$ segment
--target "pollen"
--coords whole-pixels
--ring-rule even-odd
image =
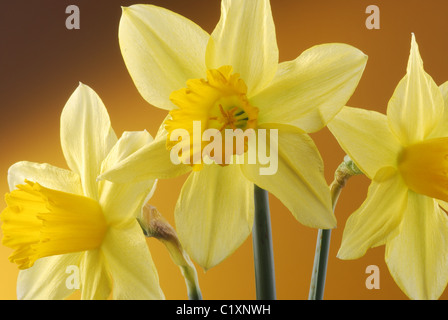
[[[398,160],[398,168],[404,180],[410,189],[421,194],[444,201],[448,201],[448,138],[431,139],[408,146],[402,152]]]
[[[173,92],[170,97],[171,100],[178,108],[169,112],[172,119],[165,121],[165,128],[169,133],[167,141],[167,149],[171,150],[174,144],[169,137],[172,132],[177,129],[182,129],[189,134],[183,142],[189,150],[188,156],[193,158],[195,153],[194,149],[201,153],[200,157],[202,157],[202,150],[211,142],[201,141],[199,147],[194,148],[194,142],[192,138],[194,134],[193,123],[200,123],[200,136],[208,129],[213,129],[223,133],[226,130],[238,130],[242,133],[249,129],[255,130],[257,128],[258,108],[251,105],[247,97],[247,87],[244,81],[240,77],[238,73],[233,73],[233,68],[230,66],[224,66],[220,68],[207,71],[207,79],[192,79],[187,82],[187,87]],[[224,146],[221,155],[226,158],[230,156],[224,152]],[[227,145],[224,138],[221,145]],[[230,153],[235,154],[237,150],[233,149]]]
[[[25,185],[18,185],[16,190],[5,195],[7,206],[0,215],[2,223],[3,238],[2,244],[14,250],[8,260],[17,264],[19,269],[26,269],[32,266],[37,259],[49,256],[85,251],[98,248],[101,244],[107,230],[107,224],[100,205],[94,200],[86,197],[71,194],[46,188],[34,182],[26,181]]]

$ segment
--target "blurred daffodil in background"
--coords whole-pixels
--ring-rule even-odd
[[[0,214],[3,234],[2,243],[14,250],[9,259],[20,267],[17,288],[18,299],[65,299],[77,288],[67,285],[68,271],[74,267],[79,269],[81,299],[107,299],[113,290],[113,299],[163,299],[164,295],[160,287],[157,273],[140,226],[136,218],[155,189],[155,180],[148,180],[137,183],[116,184],[106,181],[97,182],[97,176],[119,161],[151,141],[152,137],[146,132],[125,132],[119,141],[111,126],[107,111],[98,95],[86,85],[80,84],[68,101],[61,115],[61,147],[70,170],[59,168],[46,164],[19,162],[11,166],[8,173],[8,181],[11,192],[6,195],[7,208]]]
[[[363,256],[368,249],[385,244],[385,259],[392,277],[405,294],[412,299],[437,299],[445,289],[448,279],[448,219],[446,213],[442,208],[448,209],[448,82],[439,87],[425,71],[414,34],[412,36],[411,50],[405,77],[398,84],[388,104],[386,116],[377,112],[348,107],[342,110],[328,126],[344,150],[364,173],[372,180],[366,199],[359,209],[352,214],[346,224],[338,257],[342,259],[355,259]]]
[[[320,130],[339,112],[353,93],[363,72],[367,58],[360,50],[345,44],[326,44],[313,47],[305,51],[296,60],[280,63],[275,28],[269,0],[249,1],[222,0],[221,17],[213,32],[209,34],[190,20],[166,9],[150,5],[134,5],[123,9],[119,32],[120,47],[127,67],[141,95],[152,105],[170,111],[153,144],[147,146],[105,171],[99,178],[116,182],[142,181],[146,179],[169,178],[190,173],[182,189],[175,210],[176,227],[182,244],[193,259],[206,269],[217,265],[238,248],[251,232],[254,218],[254,184],[272,193],[287,207],[298,221],[307,226],[318,228],[333,228],[337,224],[333,214],[329,189],[323,174],[323,163],[317,148],[308,134]],[[201,133],[207,129],[221,130],[238,128],[245,132],[249,129],[278,129],[278,171],[272,175],[260,175],[261,164],[241,164],[224,166],[214,163],[197,167],[186,164],[175,165],[170,158],[170,134],[179,127],[190,132],[194,121],[201,122]]]

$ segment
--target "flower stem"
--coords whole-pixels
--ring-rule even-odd
[[[254,260],[256,287],[256,294],[257,300],[276,300],[275,278],[274,263],[270,216],[268,192],[255,185],[254,190],[255,209],[253,233],[253,244]]]
[[[309,300],[321,300],[323,299],[326,276],[331,234],[331,230],[327,229],[320,229],[318,232],[315,255],[311,283],[309,293]],[[330,186],[330,190],[333,210],[334,211],[340,194],[348,179],[352,176],[362,174],[362,173],[348,156],[346,156],[343,161],[336,170],[334,180]]]

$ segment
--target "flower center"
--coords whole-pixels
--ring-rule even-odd
[[[95,249],[101,245],[107,229],[106,221],[100,206],[96,201],[89,198],[45,188],[37,183],[26,181],[25,185],[18,185],[17,189],[6,195],[7,208],[3,210],[0,216],[4,236],[1,242],[6,246],[12,248],[14,251],[9,258],[10,261],[16,263],[20,269],[26,269],[32,266],[37,259],[44,257]]]
[[[398,168],[404,180],[410,189],[418,193],[448,202],[448,138],[437,138],[428,140],[408,146],[402,152],[398,160]]]
[[[190,151],[185,155],[179,155],[180,159],[191,158],[186,162],[192,164],[194,169],[201,169],[193,159],[200,151],[199,160],[203,157],[202,151],[211,141],[203,141],[202,136],[207,129],[213,129],[208,132],[218,132],[225,133],[228,129],[235,130],[242,134],[249,129],[255,130],[257,126],[258,109],[250,104],[247,97],[247,86],[238,74],[233,74],[232,66],[224,66],[217,69],[207,70],[207,79],[191,79],[187,81],[187,88],[183,88],[172,93],[170,99],[179,109],[170,111],[171,119],[166,121],[165,128],[168,132],[167,147],[170,151],[179,141],[183,143],[182,151]],[[180,140],[174,141],[170,140],[171,134],[177,129],[183,129],[185,133]],[[229,150],[225,150],[226,141],[225,134],[221,141],[222,150],[221,154],[224,159],[228,157]],[[195,144],[194,134],[198,133],[194,129],[194,124],[200,124],[199,133],[201,137],[200,142]],[[230,150],[231,155],[237,154],[236,147]],[[247,147],[246,143],[245,152]]]

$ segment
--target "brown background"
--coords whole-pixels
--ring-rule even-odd
[[[133,84],[121,58],[117,38],[121,7],[139,3],[134,1],[101,0],[65,1],[61,0],[13,1],[2,0],[0,14],[0,96],[1,110],[0,143],[0,193],[7,193],[6,173],[9,166],[21,160],[49,163],[66,168],[59,141],[59,117],[65,103],[80,81],[92,87],[102,98],[107,107],[116,133],[146,129],[154,135],[166,112],[149,105],[141,98]],[[415,33],[427,71],[439,85],[448,79],[448,18],[448,2],[441,0],[418,1],[414,0],[376,1],[350,0],[271,0],[276,28],[281,61],[294,59],[304,50],[316,44],[335,42],[348,43],[360,49],[370,57],[363,78],[348,105],[384,112],[397,83],[404,76],[410,46],[411,32]],[[372,249],[362,258],[354,261],[341,261],[335,257],[340,244],[342,232],[347,218],[362,202],[366,195],[369,180],[363,175],[351,179],[341,195],[336,211],[339,227],[333,231],[325,294],[325,299],[407,299],[392,279],[384,262],[384,247]],[[271,209],[278,299],[307,299],[317,231],[300,225],[277,199],[271,196]],[[255,299],[255,291],[251,237],[231,257],[206,273],[198,269],[204,299]],[[164,6],[193,20],[210,33],[219,19],[221,3],[217,0],[154,0],[147,3]],[[161,285],[168,299],[187,299],[184,280],[162,245],[153,240],[147,241],[159,272]],[[345,155],[326,128],[325,129],[313,136],[325,162],[327,182],[331,182],[334,171]],[[161,181],[152,202],[173,224],[173,211],[184,177]],[[6,259],[12,251],[0,245],[0,299],[16,299],[15,289],[17,268]],[[81,13],[81,30],[67,30],[65,26],[65,8],[72,4],[78,5]],[[369,30],[365,28],[366,7],[371,4],[377,4],[381,11],[381,30]],[[365,285],[367,265],[380,267],[380,290],[368,290]],[[446,291],[441,299],[448,298]]]

